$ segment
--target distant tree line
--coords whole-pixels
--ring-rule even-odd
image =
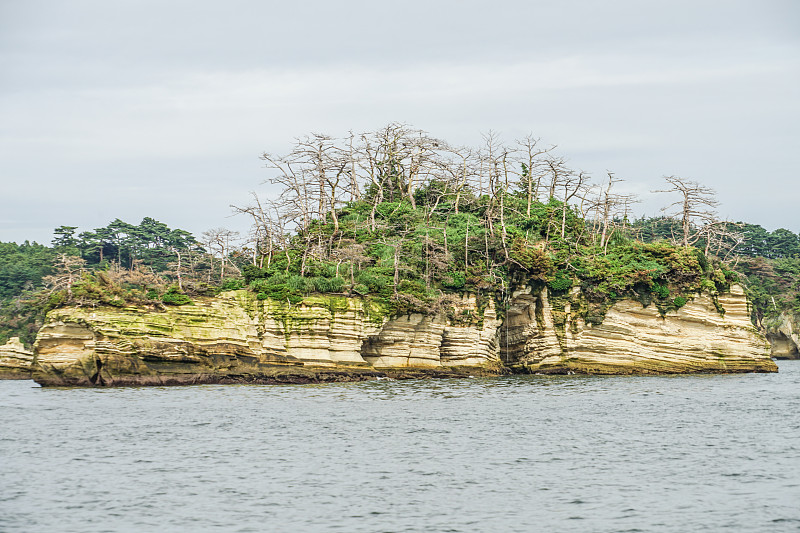
[[[745,284],[752,306],[752,320],[760,327],[784,312],[795,316],[800,320],[800,235],[782,227],[771,232],[759,225],[742,222],[728,223],[724,238],[724,246],[728,251],[721,255],[717,247],[710,250],[722,256],[739,275],[740,281]],[[680,227],[676,220],[666,217],[636,219],[632,226],[634,233],[647,243],[663,239],[672,239]],[[697,244],[705,249],[708,244],[704,239]]]
[[[170,229],[167,225],[152,218],[145,217],[138,226],[116,219],[104,227],[76,234],[77,226],[60,226],[54,230],[53,247],[58,250],[80,256],[89,265],[106,265],[114,263],[123,268],[132,268],[135,261],[142,261],[159,273],[170,269],[170,263],[174,263],[183,255],[203,251],[193,235],[185,230],[177,229]]]
[[[193,295],[211,294],[223,287],[234,288],[241,285],[239,266],[242,261],[235,233],[221,228],[204,232],[199,242],[189,231],[170,228],[162,222],[146,217],[138,224],[132,224],[116,219],[106,226],[89,231],[79,232],[76,226],[58,226],[50,246],[34,243],[0,243],[0,343],[12,336],[19,336],[30,346],[46,311],[60,305],[139,305],[152,306],[189,303]]]

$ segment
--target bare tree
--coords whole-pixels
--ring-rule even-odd
[[[477,174],[475,159],[476,155],[474,151],[468,148],[460,148],[450,147],[445,157],[440,158],[437,162],[441,178],[448,186],[455,196],[453,200],[454,213],[458,214],[464,192],[468,190],[471,181]]]
[[[45,286],[49,288],[51,292],[64,289],[66,290],[68,300],[72,300],[72,287],[77,280],[79,280],[83,272],[86,261],[79,257],[70,255],[63,253],[57,255],[54,265],[56,271],[54,275],[45,276],[43,279]]]
[[[403,247],[408,241],[409,230],[405,230],[398,235],[391,237],[381,237],[379,241],[383,244],[392,248],[393,248],[393,288],[394,296],[396,297],[398,293],[398,286],[400,282],[400,273],[404,267],[400,260]]]
[[[305,179],[306,184],[304,190],[307,194],[311,193],[316,205],[311,207],[313,218],[324,220],[330,215],[335,226],[334,232],[339,232],[338,218],[336,212],[341,200],[341,193],[349,188],[350,180],[348,175],[352,167],[352,163],[349,151],[337,146],[335,140],[331,136],[320,134],[313,134],[302,138],[298,139],[289,159],[294,168],[302,169],[302,175]]]
[[[367,254],[365,245],[351,241],[339,247],[332,252],[332,256],[337,262],[336,271],[336,275],[339,276],[339,270],[340,266],[344,261],[350,264],[350,277],[351,285],[355,285],[355,269],[360,270],[363,263],[369,262],[371,259]]]
[[[269,214],[265,209],[263,203],[256,193],[251,191],[251,196],[253,200],[252,204],[244,206],[230,205],[235,214],[244,214],[249,215],[252,219],[252,223],[249,235],[249,242],[253,245],[251,263],[255,266],[263,266],[263,259],[269,238]]]
[[[287,235],[289,231],[288,226],[290,218],[283,212],[281,203],[271,200],[262,200],[255,192],[251,192],[252,203],[244,206],[230,205],[235,214],[244,214],[253,218],[248,241],[253,246],[251,260],[253,265],[263,268],[265,259],[268,268],[276,251],[283,250],[287,255],[287,268],[289,260]]]
[[[661,193],[679,193],[682,198],[661,210],[670,216],[680,220],[682,231],[682,246],[688,247],[698,241],[703,235],[703,226],[716,222],[716,213],[714,209],[720,204],[714,197],[715,191],[694,181],[674,176],[667,176],[663,178],[672,186],[668,189],[655,191]]]
[[[587,212],[591,211],[595,212],[593,223],[593,241],[599,233],[599,244],[607,254],[608,244],[615,231],[615,218],[621,216],[625,225],[630,213],[631,205],[639,201],[635,194],[621,194],[612,192],[614,185],[624,180],[616,178],[613,172],[607,170],[607,181],[599,188],[597,197],[592,206]]]
[[[556,190],[562,183],[566,176],[572,172],[568,167],[564,158],[550,155],[544,161],[546,175],[547,173],[550,178],[549,190],[548,195],[548,200],[556,197]]]
[[[267,168],[276,171],[275,175],[267,180],[270,183],[279,185],[282,189],[279,197],[278,204],[285,215],[294,222],[298,231],[306,231],[312,221],[312,209],[311,205],[313,200],[312,193],[308,178],[308,172],[299,165],[290,157],[274,156],[264,152],[260,158],[267,162]]]
[[[704,252],[707,256],[712,253],[724,261],[727,261],[734,252],[736,248],[745,242],[745,238],[743,233],[736,230],[742,225],[726,221],[715,221],[704,226],[701,230],[706,243]]]
[[[561,236],[562,240],[565,236],[567,212],[569,208],[569,201],[581,191],[590,178],[588,174],[582,171],[577,173],[571,172],[566,173],[561,184],[564,190],[563,202],[562,207]]]
[[[482,196],[485,190],[488,194],[489,203],[484,214],[486,226],[493,238],[495,231],[495,226],[494,222],[498,215],[498,204],[501,198],[503,190],[502,185],[502,163],[505,151],[498,134],[491,130],[483,135],[484,145],[478,154],[479,162],[478,176],[479,180],[479,188],[478,195]]]
[[[358,151],[354,144],[356,137],[354,133],[350,130],[348,138],[348,142],[347,161],[349,165],[349,174],[350,182],[348,191],[350,195],[350,201],[360,200],[362,196],[361,193],[357,170]]]
[[[451,268],[452,258],[447,249],[446,238],[442,244],[430,237],[426,229],[426,234],[424,238],[425,248],[425,268],[426,288],[430,288],[432,279]],[[432,228],[442,231],[446,236],[446,226],[442,228]]]
[[[530,217],[531,213],[531,206],[533,202],[538,201],[538,192],[541,180],[544,174],[544,167],[547,166],[542,157],[555,149],[555,146],[545,147],[540,146],[540,138],[535,138],[530,134],[523,139],[516,142],[522,155],[523,160],[520,163],[521,170],[520,175],[520,188],[526,191],[526,216]]]
[[[203,239],[202,241],[207,247],[211,256],[218,255],[220,260],[220,283],[224,280],[226,265],[228,265],[237,272],[240,272],[239,268],[231,260],[230,255],[233,250],[233,243],[239,237],[239,232],[230,230],[225,228],[217,228],[205,231],[202,235]],[[212,274],[210,270],[209,277]]]

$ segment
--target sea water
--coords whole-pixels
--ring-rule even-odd
[[[548,531],[603,532],[639,531],[692,532],[700,531],[767,532],[800,531],[800,361],[785,361],[777,374],[620,377],[533,376],[281,386],[245,385],[101,389],[47,389],[28,381],[0,381],[0,532],[283,531],[397,532]]]

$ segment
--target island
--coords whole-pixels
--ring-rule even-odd
[[[245,239],[222,227],[204,233],[202,239],[147,217],[137,226],[117,219],[106,227],[75,235],[76,227],[57,227],[53,247],[53,273],[41,277],[45,288],[30,299],[28,318],[15,318],[32,341],[31,376],[43,386],[173,385],[208,383],[293,383],[509,374],[653,374],[778,371],[771,356],[796,357],[797,335],[794,271],[800,237],[784,229],[769,233],[758,226],[724,222],[714,215],[714,192],[694,181],[670,175],[664,178],[671,201],[662,217],[631,219],[632,195],[617,191],[619,179],[611,172],[597,183],[531,136],[506,146],[489,134],[479,148],[461,148],[399,123],[377,131],[338,139],[314,134],[297,140],[292,151],[284,155],[262,154],[274,189],[232,209],[253,223]],[[51,253],[31,247],[18,253]]]

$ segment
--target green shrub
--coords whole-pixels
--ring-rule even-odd
[[[427,297],[425,285],[419,281],[409,280],[401,280],[397,287],[397,291],[404,294],[411,295],[423,301]]]
[[[241,271],[246,285],[250,285],[253,280],[266,277],[267,274],[265,270],[258,267],[254,265],[248,264],[242,267]]]
[[[346,283],[345,279],[341,277],[332,277],[329,281],[330,292],[341,293]]]
[[[684,306],[687,302],[686,298],[679,296],[673,299],[673,303],[676,308],[680,308]]]
[[[313,281],[307,279],[302,276],[298,275],[290,275],[285,284],[291,292],[300,293],[312,292],[314,289]]]
[[[261,278],[262,279],[255,279],[249,283],[249,288],[255,292],[259,292],[267,290],[270,286],[270,280]]]
[[[708,279],[703,279],[700,283],[700,289],[713,295],[718,293],[717,286],[714,282]]]
[[[285,300],[291,292],[287,284],[283,283],[279,283],[271,286],[263,291],[271,298],[277,300]]]
[[[709,264],[708,259],[705,255],[700,249],[696,248],[692,248],[692,253],[693,251],[694,256],[703,272],[709,271]]]
[[[221,291],[236,290],[244,288],[245,284],[245,279],[228,279],[223,281],[219,288]]]
[[[566,275],[562,272],[558,272],[554,279],[550,280],[547,284],[550,289],[554,291],[565,291],[569,289],[572,285],[572,279]]]
[[[450,289],[461,289],[465,286],[466,282],[466,276],[461,272],[455,272],[451,271],[444,274],[441,283],[443,287]]]
[[[518,240],[512,245],[511,256],[517,263],[527,270],[532,279],[537,279],[544,280],[552,274],[553,266],[553,261],[547,253],[539,248],[528,245],[523,240]]]
[[[388,276],[377,275],[369,271],[362,271],[357,275],[356,280],[357,284],[362,284],[368,287],[369,293],[378,294],[386,297],[391,296],[392,292],[391,282]]]
[[[670,293],[669,288],[666,284],[653,283],[651,288],[651,292],[660,298],[665,299],[663,298],[668,298]]]
[[[315,292],[326,293],[331,292],[331,284],[329,279],[324,277],[315,277],[311,279]]]
[[[183,305],[192,304],[192,300],[186,295],[181,293],[175,292],[166,292],[162,297],[162,302],[165,304],[178,306]]]
[[[726,280],[734,283],[739,282],[740,278],[738,273],[734,271],[723,269],[723,273]]]
[[[723,292],[727,291],[729,287],[729,283],[722,269],[718,268],[714,270],[711,278],[719,292]]]

